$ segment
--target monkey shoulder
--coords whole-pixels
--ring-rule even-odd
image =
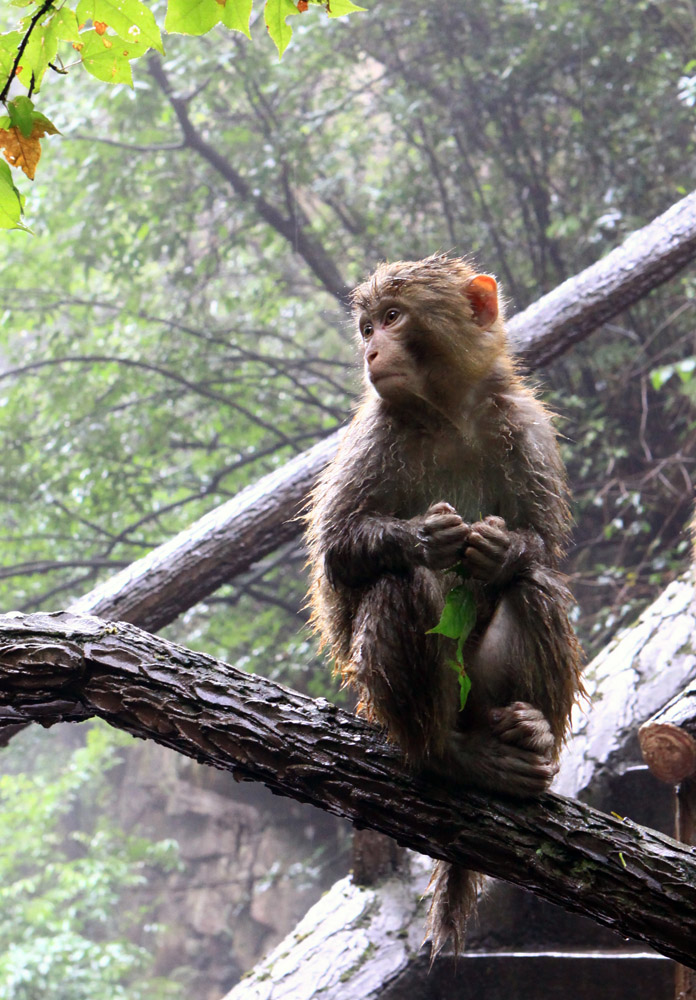
[[[308,519],[310,529],[327,531],[332,534],[347,522],[364,514],[386,512],[390,502],[389,494],[395,491],[398,478],[395,473],[400,463],[390,436],[390,427],[377,407],[362,405],[342,435],[337,454],[321,474],[313,491]]]
[[[521,467],[525,467],[533,474],[543,471],[563,476],[563,468],[558,445],[558,437],[554,424],[554,415],[532,391],[522,384],[516,391],[500,394],[494,398],[495,416],[493,424],[500,438],[499,444],[509,455],[511,460],[519,463]]]

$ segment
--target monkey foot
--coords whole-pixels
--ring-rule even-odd
[[[558,770],[554,739],[549,723],[541,711],[528,703],[515,702],[507,706],[491,710],[489,717],[492,732],[505,747],[500,747],[501,764],[508,773],[508,791],[519,796],[540,794],[547,790]]]
[[[515,702],[507,706],[490,710],[489,717],[492,732],[505,743],[515,744],[521,748],[545,756],[554,756],[555,741],[548,721],[540,710],[525,702]]]

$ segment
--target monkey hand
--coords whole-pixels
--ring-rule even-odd
[[[461,557],[462,550],[469,538],[470,526],[466,524],[449,503],[439,502],[430,506],[425,514],[411,520],[415,528],[416,542],[416,556],[419,562],[431,569],[447,569],[455,565]]]
[[[475,579],[501,587],[523,572],[535,561],[541,561],[543,557],[543,542],[531,532],[512,531],[508,529],[503,518],[495,516],[489,516],[471,525],[463,554],[463,562]]]

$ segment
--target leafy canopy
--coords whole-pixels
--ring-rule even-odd
[[[31,98],[39,91],[48,70],[64,76],[75,66],[80,66],[96,79],[107,83],[133,85],[131,62],[154,50],[164,55],[162,30],[149,6],[139,0],[70,0],[11,0],[11,6],[23,9],[17,29],[0,34],[0,100],[5,104],[8,114],[0,119],[0,148],[11,165],[20,169],[33,181],[41,152],[40,138],[59,131],[47,118],[35,110]],[[163,25],[165,32],[202,36],[218,24],[251,38],[252,0],[167,0]],[[322,7],[332,18],[364,10],[348,0],[266,0],[263,15],[267,30],[281,57],[290,41],[293,30],[287,22],[288,17],[306,12],[310,5]],[[0,228],[26,228],[21,222],[24,200],[4,163],[0,172]],[[28,95],[9,100],[10,88],[15,79],[27,89]]]

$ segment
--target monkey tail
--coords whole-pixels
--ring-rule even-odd
[[[454,864],[440,860],[435,863],[427,890],[433,894],[426,922],[426,938],[431,940],[431,966],[438,954],[450,938],[452,941],[455,959],[462,949],[468,920],[475,908],[478,891],[483,881],[483,876]]]

